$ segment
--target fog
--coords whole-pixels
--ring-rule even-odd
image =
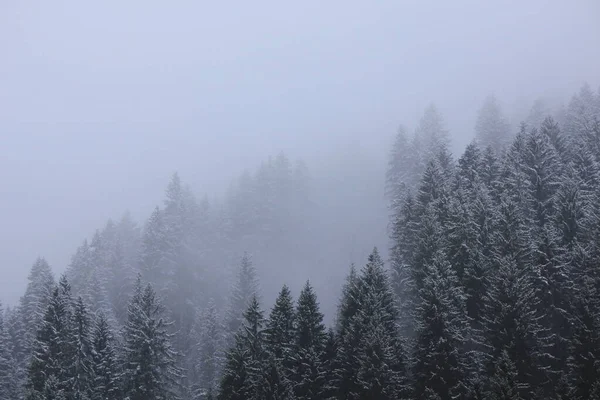
[[[587,80],[596,89],[600,83],[600,3],[596,1],[467,1],[289,2],[105,1],[93,3],[72,1],[30,2],[7,0],[0,3],[0,178],[3,186],[0,204],[0,300],[13,304],[24,291],[28,271],[37,256],[44,256],[56,272],[63,272],[77,246],[110,218],[118,218],[128,209],[140,225],[161,200],[172,173],[176,171],[198,196],[220,197],[245,168],[253,170],[265,159],[282,151],[292,159],[302,158],[322,188],[332,189],[322,203],[344,203],[340,212],[350,215],[351,223],[339,227],[372,243],[349,244],[347,255],[338,249],[339,264],[361,263],[374,244],[386,250],[386,218],[383,182],[388,149],[400,123],[412,130],[428,105],[434,102],[444,116],[456,153],[472,139],[476,113],[486,96],[495,93],[514,126],[538,97],[560,105]],[[344,192],[335,192],[335,182],[349,182]],[[352,206],[370,204],[368,209]]]

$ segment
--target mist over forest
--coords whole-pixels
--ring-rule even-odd
[[[2,182],[0,252],[0,400],[397,399],[600,399],[600,93],[600,5],[595,2],[436,2],[210,4],[108,1],[93,5],[66,1],[35,5],[12,1],[0,5],[0,175]]]

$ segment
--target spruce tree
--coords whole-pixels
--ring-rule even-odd
[[[43,396],[46,391],[50,391],[53,395],[60,395],[65,396],[72,391],[73,373],[72,367],[74,352],[73,344],[72,313],[72,301],[70,295],[70,288],[63,275],[58,287],[53,291],[34,345],[34,352],[28,369],[27,386],[27,399],[35,400]]]
[[[170,342],[171,336],[168,332],[169,323],[164,318],[164,308],[152,286],[148,284],[143,288],[139,277],[135,291],[130,302],[128,320],[124,330],[124,395],[131,400],[153,400],[172,399],[176,398],[175,392],[176,382],[180,375],[180,371],[176,364],[176,355]]]
[[[207,308],[202,315],[201,325],[197,352],[198,356],[196,368],[199,374],[199,384],[195,391],[197,398],[203,398],[207,393],[216,392],[219,383],[218,381],[222,370],[224,345],[225,345],[224,328],[221,323],[214,303],[211,299]]]
[[[19,383],[17,360],[14,359],[12,346],[7,324],[5,320],[5,313],[2,305],[0,302],[0,398],[5,399],[20,399],[21,389],[18,385]]]
[[[414,352],[413,379],[414,392],[413,397],[418,398],[434,394],[442,399],[465,396],[469,391],[468,359],[465,353],[469,336],[468,324],[465,313],[464,294],[452,269],[442,254],[438,253],[427,266],[422,288],[419,292],[420,298],[420,303],[416,310],[417,314],[417,326]]]
[[[287,371],[284,376],[288,374],[291,366],[294,349],[296,314],[295,315],[294,304],[289,288],[284,284],[277,298],[266,323],[265,336],[265,341],[267,350],[274,359]]]
[[[113,333],[106,317],[101,311],[97,314],[92,336],[92,356],[94,376],[92,396],[90,400],[117,400],[121,399],[121,369],[117,357],[115,346],[115,341]]]
[[[72,329],[71,345],[74,350],[74,356],[72,362],[72,380],[73,400],[79,400],[90,399],[92,395],[92,390],[94,385],[95,377],[92,358],[93,352],[91,333],[91,321],[86,307],[80,296],[75,303],[71,321]]]
[[[219,400],[257,400],[261,399],[262,384],[264,377],[266,355],[264,343],[264,317],[257,298],[253,295],[243,316],[242,326],[236,334],[233,346],[228,350],[223,374],[220,385]]]
[[[293,367],[290,376],[296,397],[300,399],[317,399],[323,393],[325,372],[322,357],[326,341],[326,333],[323,321],[323,315],[320,311],[316,295],[310,283],[306,283],[300,294],[295,314],[296,318],[293,353],[294,354]]]
[[[25,362],[26,357],[24,340],[24,327],[19,305],[18,307],[6,310],[4,323],[6,339],[8,342],[8,347],[13,364],[11,376],[11,387],[10,391],[13,395],[8,398],[19,400],[23,400],[24,396],[23,389],[25,385],[26,379],[27,366]]]
[[[479,145],[483,147],[491,146],[496,151],[502,150],[509,140],[510,133],[509,129],[509,125],[503,114],[497,99],[493,95],[486,98],[483,105],[479,111],[475,128],[476,135],[476,139]]]
[[[235,282],[231,292],[227,314],[227,319],[226,323],[229,335],[235,335],[242,324],[244,318],[243,313],[249,305],[251,300],[259,295],[259,287],[256,273],[251,260],[249,254],[245,253],[242,258]]]
[[[369,398],[370,392],[377,392],[390,398],[405,395],[406,371],[406,357],[398,326],[398,313],[395,301],[383,263],[376,248],[369,257],[367,265],[363,269],[361,275],[347,293],[353,304],[352,313],[348,315],[346,327],[339,336],[336,356],[333,362],[337,398]]]
[[[20,300],[20,305],[19,309],[23,320],[24,338],[24,354],[26,354],[26,363],[33,349],[37,332],[40,327],[55,284],[54,277],[51,269],[46,260],[42,258],[38,258],[33,265],[29,274],[27,287],[24,295]]]

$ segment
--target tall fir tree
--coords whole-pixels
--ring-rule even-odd
[[[422,287],[419,292],[420,298],[420,303],[416,310],[417,316],[417,324],[414,354],[413,376],[414,398],[420,398],[433,394],[442,399],[465,397],[470,389],[468,371],[469,359],[465,353],[470,336],[465,309],[465,297],[454,272],[441,253],[437,253],[430,264],[426,265],[426,272]]]
[[[29,274],[27,287],[23,296],[20,300],[20,305],[19,309],[23,320],[24,338],[24,352],[28,358],[33,349],[37,332],[42,322],[46,308],[49,303],[53,288],[55,284],[54,276],[50,267],[44,258],[38,258],[33,265]]]
[[[181,372],[177,366],[175,353],[170,342],[171,336],[168,332],[169,322],[164,320],[164,308],[152,286],[148,283],[144,288],[139,277],[130,303],[128,321],[124,329],[124,371],[123,376],[125,397],[131,400],[153,400],[176,399],[177,379],[181,378]]]
[[[117,354],[115,346],[116,344],[113,332],[105,315],[101,311],[97,314],[92,335],[92,358],[94,375],[93,388],[91,400],[118,400],[122,398],[121,391],[122,384],[121,379],[121,368],[118,361]]]
[[[72,307],[72,301],[69,285],[64,275],[52,294],[34,345],[34,351],[28,371],[26,399],[36,400],[49,390],[65,396],[72,393],[73,387],[73,359],[76,351],[73,346]]]
[[[74,400],[87,400],[91,399],[95,379],[95,375],[93,365],[93,350],[91,334],[91,320],[86,307],[81,297],[78,297],[74,305],[72,316],[72,330],[71,345],[74,350],[74,354],[71,365],[72,373],[72,387]]]
[[[205,399],[208,393],[214,393],[218,390],[219,379],[222,371],[223,363],[223,355],[225,343],[225,331],[216,309],[215,303],[211,300],[207,308],[202,314],[200,325],[200,329],[199,342],[195,345],[198,347],[197,352],[196,368],[198,372],[198,385],[194,392],[196,398]]]
[[[255,269],[248,253],[245,253],[241,260],[240,266],[231,291],[227,313],[227,319],[226,323],[229,335],[234,335],[241,326],[244,319],[243,313],[247,308],[253,298],[259,296],[259,287]]]
[[[257,400],[262,398],[261,390],[265,389],[261,385],[263,378],[266,355],[264,343],[264,317],[257,298],[253,295],[244,314],[242,325],[236,334],[234,344],[227,352],[223,375],[221,381],[218,396],[219,400]]]
[[[510,128],[508,122],[503,114],[498,101],[495,96],[491,95],[486,98],[479,112],[475,126],[476,140],[479,145],[483,147],[491,146],[495,151],[500,151],[508,144],[510,137]]]
[[[295,340],[296,313],[294,309],[294,302],[290,291],[287,285],[284,285],[281,290],[270,313],[268,320],[266,321],[265,336],[265,342],[271,357],[278,362],[286,378],[292,366]]]
[[[293,367],[290,376],[296,397],[300,399],[318,399],[323,394],[325,373],[322,357],[326,342],[326,331],[323,322],[323,315],[320,311],[316,295],[311,285],[307,281],[299,296],[295,314],[296,318],[293,353],[294,354]]]

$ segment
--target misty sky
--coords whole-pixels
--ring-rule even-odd
[[[96,2],[0,0],[0,204],[0,300],[14,302],[23,291],[28,270],[38,254],[46,257],[56,271],[63,271],[76,247],[109,217],[117,218],[128,208],[139,221],[162,199],[164,188],[175,169],[198,192],[220,193],[243,168],[251,167],[268,155],[283,151],[306,160],[314,173],[327,170],[328,165],[361,148],[363,162],[384,163],[388,144],[400,122],[412,127],[426,106],[434,100],[444,115],[452,134],[462,145],[471,139],[475,114],[485,96],[495,92],[509,115],[541,96],[564,99],[586,80],[596,88],[600,83],[600,4],[597,0],[441,1],[266,1],[242,2],[105,0]]]

